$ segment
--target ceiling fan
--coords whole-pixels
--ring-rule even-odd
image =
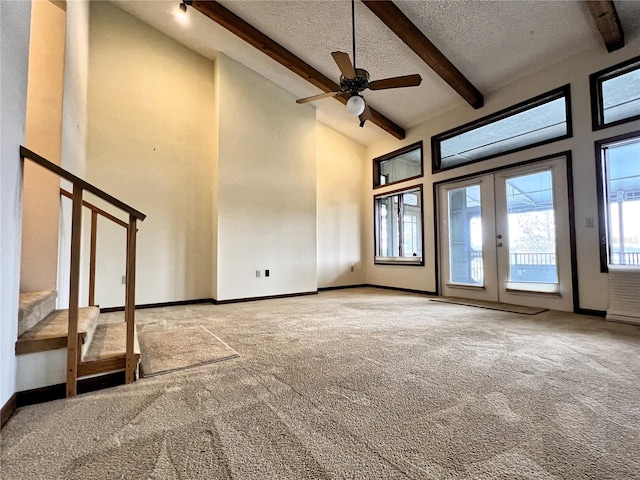
[[[349,113],[360,118],[360,127],[363,127],[366,121],[371,118],[371,112],[361,93],[366,89],[377,90],[415,86],[420,85],[422,80],[419,74],[415,74],[370,81],[370,75],[366,70],[356,67],[355,30],[355,0],[352,0],[352,30],[353,64],[348,54],[340,51],[330,53],[341,72],[340,83],[340,90],[316,95],[296,100],[298,104],[306,103],[325,98],[339,96],[348,98],[346,106]]]

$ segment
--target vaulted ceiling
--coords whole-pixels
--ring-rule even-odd
[[[617,49],[622,41],[621,32],[629,39],[640,36],[640,1],[455,1],[447,0],[376,2],[355,0],[357,66],[368,70],[372,80],[416,73],[424,79],[419,87],[364,92],[364,97],[378,115],[361,129],[358,120],[347,113],[343,104],[330,98],[314,102],[318,119],[364,145],[371,145],[390,133],[395,136],[435,115],[462,105],[472,109],[482,106],[482,97],[518,79],[589,49]],[[265,35],[274,45],[292,56],[281,63],[289,64],[296,59],[330,82],[339,83],[339,71],[331,56],[332,51],[352,52],[350,0],[223,0],[219,2],[196,1],[188,10],[186,20],[179,20],[179,0],[145,1],[113,0],[119,7],[206,57],[213,58],[221,52],[252,69],[298,97],[305,97],[327,91],[322,83],[310,82],[253,45],[265,45],[260,38],[251,45],[246,36]],[[234,19],[235,33],[211,18],[213,10]]]

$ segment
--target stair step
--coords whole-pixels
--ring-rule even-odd
[[[27,331],[20,335],[16,343],[16,355],[66,348],[67,344],[68,326],[68,310],[54,310],[44,319]],[[97,325],[100,310],[96,307],[84,307],[79,309],[78,322],[78,339],[81,350],[81,354],[85,355],[90,345]]]
[[[37,291],[20,293],[20,302],[18,316],[18,336],[20,336],[45,318],[54,310],[57,296],[57,291],[53,290],[47,290],[43,291]]]
[[[85,376],[125,369],[126,359],[126,323],[122,322],[116,323],[108,323],[98,325],[88,350],[78,368],[78,376]],[[140,359],[140,349],[138,341],[137,333],[134,329],[134,350],[136,365]]]

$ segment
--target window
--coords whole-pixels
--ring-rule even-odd
[[[609,265],[626,265],[640,267],[640,206],[640,131],[606,140],[596,142],[598,190],[601,271],[606,272]]]
[[[423,165],[422,142],[418,142],[373,160],[373,187],[375,188],[411,179],[418,178],[423,176]]]
[[[432,137],[432,168],[434,173],[440,171],[475,162],[536,146],[571,137],[572,133],[570,119],[570,92],[569,85],[560,88],[465,125]]]
[[[375,264],[399,264],[424,265],[423,255],[422,200],[422,186],[373,197],[374,198],[376,255],[375,253]]]
[[[593,129],[596,130],[640,119],[640,56],[626,62],[595,73],[590,76],[592,107],[592,121]]]

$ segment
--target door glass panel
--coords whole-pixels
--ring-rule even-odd
[[[607,213],[607,241],[609,248],[609,265],[640,265],[640,203],[640,139],[632,142],[605,147],[606,202],[608,206]]]
[[[479,184],[448,191],[449,244],[450,283],[480,286],[484,285],[484,280],[482,248],[481,197]]]
[[[556,262],[556,242],[552,176],[551,171],[545,171],[506,179],[506,195],[508,219],[509,277],[506,288],[547,292],[557,292],[558,277]]]

